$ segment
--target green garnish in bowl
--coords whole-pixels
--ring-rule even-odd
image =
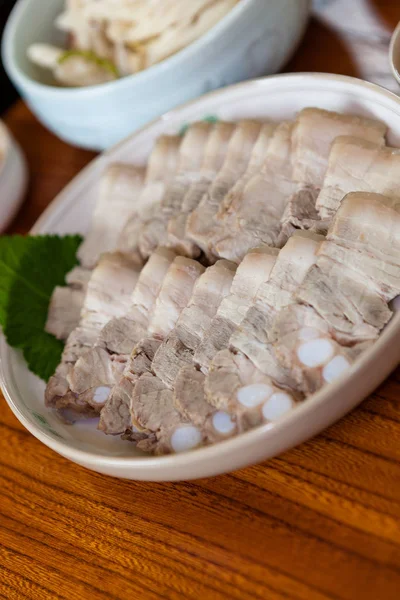
[[[58,59],[58,63],[62,64],[71,58],[75,57],[79,57],[83,58],[89,62],[91,62],[111,73],[116,79],[120,78],[120,74],[115,64],[111,60],[100,57],[91,51],[88,51],[73,49],[64,52]]]

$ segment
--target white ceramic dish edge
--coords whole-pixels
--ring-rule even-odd
[[[28,171],[25,158],[17,142],[4,124],[0,122],[1,133],[5,140],[5,152],[0,167],[0,232],[4,231],[10,223],[16,214],[23,201],[27,186],[28,180]]]
[[[276,423],[263,426],[216,445],[181,454],[162,457],[106,456],[72,447],[41,427],[22,410],[14,375],[12,361],[13,354],[2,338],[0,346],[0,371],[3,392],[12,410],[30,432],[55,451],[77,463],[102,473],[121,477],[148,480],[169,480],[190,479],[214,475],[236,469],[276,455],[316,434],[351,410],[391,372],[400,359],[400,348],[397,341],[400,334],[400,316],[396,314],[372,349],[364,354],[344,379],[323,389]],[[376,86],[347,77],[318,74],[297,74],[271,77],[241,84],[215,92],[172,111],[144,128],[89,165],[61,194],[45,212],[34,227],[35,233],[52,226],[68,207],[68,196],[75,189],[76,198],[88,187],[90,181],[107,160],[119,160],[130,143],[158,128],[167,130],[169,121],[176,128],[182,113],[195,112],[201,104],[204,109],[215,101],[222,100],[224,95],[249,96],[259,90],[266,94],[275,87],[293,91],[309,87],[308,94],[314,87],[343,90],[348,89],[355,98],[363,94],[367,98],[371,95],[376,105],[395,112],[398,118],[396,143],[400,142],[400,99],[391,93]]]

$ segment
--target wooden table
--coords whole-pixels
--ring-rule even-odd
[[[121,481],[92,473],[61,458],[26,432],[1,399],[0,422],[0,596],[9,599],[64,598],[68,600],[134,598],[272,600],[321,600],[331,598],[347,600],[399,600],[400,594],[400,369],[353,413],[310,442],[264,464],[224,476],[188,483],[156,484]],[[42,127],[21,102],[8,113],[6,121],[26,152],[32,175],[28,199],[10,231],[26,232],[60,189],[94,156],[89,152],[74,149],[59,141]],[[301,47],[287,70],[316,70],[356,74],[360,71],[348,50],[349,39],[357,42],[357,35],[341,40],[337,32],[322,24],[313,18]],[[396,1],[374,2],[376,12],[391,30],[400,16]],[[386,52],[389,34],[374,41]],[[388,80],[387,72],[374,73]]]

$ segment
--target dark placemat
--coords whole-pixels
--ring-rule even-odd
[[[0,61],[0,115],[14,102],[17,97],[17,93],[10,81],[4,70],[2,63]],[[0,35],[2,38],[3,31],[8,17],[16,1],[17,0],[0,0]]]

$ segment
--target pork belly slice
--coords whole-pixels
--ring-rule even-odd
[[[126,220],[119,235],[116,246],[119,250],[128,253],[137,251],[139,238],[143,225],[158,207],[168,185],[172,181],[176,174],[178,167],[180,152],[180,147],[182,140],[182,136],[160,136],[156,141],[148,162],[144,187],[134,203],[132,212]]]
[[[317,390],[325,383],[341,376],[364,349],[370,346],[392,315],[388,303],[400,293],[400,260],[399,256],[400,224],[400,201],[382,195],[367,193],[351,193],[344,198],[328,233],[328,241],[321,244],[316,263],[307,274],[296,294],[296,304],[277,315],[273,330],[277,355],[283,365],[295,375],[298,389],[307,394]]]
[[[309,229],[318,232],[326,231],[327,225],[319,222],[320,218],[315,206],[317,196],[322,186],[327,169],[332,143],[339,136],[350,135],[380,145],[384,145],[384,138],[387,128],[385,124],[376,120],[357,116],[340,114],[316,108],[305,108],[298,114],[292,140],[293,156],[293,179],[297,184],[297,189],[289,201],[282,217],[282,235],[281,240],[285,241],[295,229]]]
[[[285,372],[276,362],[269,338],[269,332],[275,314],[282,307],[292,302],[296,291],[310,268],[316,261],[317,250],[323,238],[308,232],[297,232],[288,241],[284,247],[279,253],[267,281],[260,286],[255,300],[249,309],[238,330],[233,333],[229,342],[230,347],[246,355],[260,371],[271,377],[278,383],[290,387],[291,383],[290,374]]]
[[[296,303],[282,309],[278,314],[273,325],[272,335],[276,340],[274,344],[276,355],[282,366],[291,372],[296,383],[295,386],[297,390],[307,396],[319,390],[323,385],[335,381],[347,373],[353,363],[361,353],[371,346],[372,341],[359,342],[350,347],[342,346],[331,336],[329,326],[312,307]]]
[[[83,266],[92,269],[96,264],[100,255],[105,252],[114,251],[117,247],[118,238],[128,218],[134,210],[136,201],[144,185],[145,173],[145,168],[135,167],[127,164],[117,163],[108,166],[101,177],[100,182],[98,199],[94,211],[90,229],[78,251],[78,256]]]
[[[126,429],[130,429],[137,425],[131,421],[118,424],[124,429],[116,430],[116,422],[113,415],[113,406],[120,407],[122,398],[131,405],[135,383],[139,375],[148,371],[157,349],[163,340],[173,329],[183,309],[190,300],[196,280],[205,271],[204,267],[194,260],[178,256],[173,262],[167,272],[156,300],[153,312],[146,331],[141,333],[141,337],[136,340],[137,343],[131,346],[131,355],[124,366],[123,374],[109,394],[101,419],[101,428],[105,433],[114,434],[124,433]]]
[[[177,383],[179,388],[181,401],[179,405],[176,404],[173,391],[165,386],[162,381],[150,373],[146,373],[139,377],[133,392],[132,409],[132,417],[137,426],[136,431],[127,432],[125,438],[137,442],[137,447],[147,452],[151,452],[157,455],[188,451],[202,445],[219,441],[225,439],[238,432],[236,423],[227,412],[218,410],[211,406],[205,398],[203,390],[203,375],[192,366],[186,366],[180,372]]]
[[[190,450],[204,443],[204,437],[200,428],[191,424],[189,420],[182,416],[174,406],[173,393],[161,380],[149,373],[144,373],[138,380],[133,391],[132,406],[132,416],[139,429],[147,433],[147,437],[137,443],[137,448],[156,454],[165,454]],[[136,442],[137,437],[135,432],[126,436]]]
[[[203,392],[209,405],[214,408],[213,415],[222,412],[229,415],[231,420],[235,425],[236,431],[244,431],[261,424],[275,421],[294,408],[301,397],[298,393],[281,388],[269,377],[263,373],[244,355],[240,353],[235,353],[225,349],[217,354],[208,373],[203,382]]]
[[[277,249],[262,247],[248,253],[238,267],[228,296],[223,299],[206,333],[202,342],[198,347],[194,355],[194,360],[205,373],[217,352],[226,347],[232,334],[240,324],[244,318],[248,309],[253,302],[261,284],[268,280],[278,253]]]
[[[118,381],[122,374],[129,356],[134,346],[146,333],[153,310],[164,280],[176,255],[167,249],[160,248],[152,255],[140,274],[131,296],[131,305],[124,315],[108,321],[98,334],[95,344],[81,356],[69,373],[68,380],[71,391],[77,394],[83,394],[87,397],[97,395],[103,398],[102,402],[98,401],[99,406],[105,403],[113,385]]]
[[[190,126],[185,135],[180,147],[178,168],[175,176],[166,188],[160,203],[143,224],[139,237],[139,249],[142,256],[147,258],[158,245],[164,245],[167,241],[167,227],[169,218],[180,212],[183,200],[193,183],[201,180],[201,169],[210,136],[214,126],[207,122],[196,122]]]
[[[85,398],[71,392],[67,379],[71,370],[76,362],[95,341],[101,329],[110,318],[121,316],[126,312],[130,304],[130,298],[139,275],[140,268],[134,260],[118,253],[103,255],[90,277],[78,327],[68,337],[63,353],[61,362],[55,373],[49,380],[45,393],[45,401],[47,406],[62,410],[69,409],[85,416],[97,412],[97,405],[89,405]]]
[[[138,429],[132,425],[131,408],[131,404],[135,386],[139,377],[145,373],[151,373],[151,365],[161,341],[154,338],[145,338],[136,345],[130,359],[124,367],[124,371],[118,382],[113,388],[104,406],[101,410],[99,424],[98,428],[105,433],[111,435],[121,435],[129,431],[129,438],[133,441],[137,441],[148,437],[147,433],[138,435]]]
[[[345,344],[376,339],[381,329],[389,320],[392,314],[385,299],[380,295],[377,288],[368,279],[367,274],[359,273],[343,264],[339,264],[329,257],[320,256],[316,264],[310,270],[296,295],[297,301],[314,307],[317,312],[329,326],[334,336],[340,343]]]
[[[245,120],[239,122],[230,140],[226,158],[220,171],[198,205],[187,218],[186,237],[196,243],[206,255],[212,258],[210,243],[217,213],[226,195],[247,170],[253,149],[262,128],[262,122]]]
[[[223,240],[230,231],[229,224],[231,221],[235,224],[237,217],[237,208],[242,206],[244,191],[248,183],[254,176],[259,174],[265,162],[268,150],[277,127],[277,123],[265,122],[262,126],[256,142],[252,151],[247,169],[224,198],[221,204],[214,220],[214,225],[209,245],[215,254],[215,244],[222,238]]]
[[[87,289],[87,285],[91,274],[91,270],[80,267],[75,267],[66,277],[67,286],[58,286],[54,289],[49,306],[45,330],[61,340],[66,340],[71,332],[79,325],[80,315]]]
[[[374,340],[393,314],[387,304],[400,293],[400,199],[389,198],[378,194],[357,192],[349,194],[344,198],[328,233],[328,241],[321,245],[317,262],[307,275],[296,295],[298,301],[313,307],[329,326],[332,334],[340,343],[349,345],[367,340]]]
[[[337,212],[328,232],[327,239],[341,246],[367,253],[388,264],[398,266],[400,262],[400,233],[399,224],[400,198],[394,197],[388,197],[380,194],[361,192],[354,192],[346,196]]]
[[[327,171],[322,188],[316,201],[316,207],[321,218],[330,221],[338,209],[342,200],[347,193],[354,192],[374,192],[383,194],[390,197],[400,197],[400,149],[383,146],[353,137],[346,136],[337,138],[332,145]]]
[[[228,150],[230,140],[236,127],[235,123],[217,122],[208,139],[205,152],[199,180],[193,182],[183,199],[180,211],[169,219],[167,230],[167,246],[173,248],[176,252],[190,257],[195,258],[199,255],[200,251],[197,245],[193,242],[185,237],[187,220],[189,215],[198,205],[215,177],[222,167]]]
[[[260,286],[256,297],[239,327],[231,336],[228,349],[222,350],[215,355],[206,373],[205,391],[208,402],[219,409],[239,411],[244,426],[262,422],[263,406],[271,395],[271,411],[276,408],[278,416],[284,413],[284,406],[289,411],[299,398],[294,391],[296,387],[296,382],[289,370],[280,363],[271,340],[271,330],[275,315],[280,308],[291,303],[295,292],[310,267],[315,263],[318,246],[323,238],[310,232],[297,232],[288,241],[277,257],[268,279]],[[264,414],[269,414],[267,408]],[[275,394],[284,394],[276,397]],[[283,409],[281,414],[279,406]]]
[[[187,306],[183,310],[174,329],[163,342],[157,351],[152,366],[152,370],[168,387],[172,388],[176,376],[181,366],[192,362],[193,354],[206,333],[221,302],[229,293],[235,273],[236,265],[228,261],[220,260],[214,265],[210,267],[200,276],[195,285],[192,296]]]
[[[219,227],[215,230],[212,245],[216,255],[239,262],[249,250],[261,244],[277,246],[281,227],[280,221],[286,205],[295,188],[292,179],[291,154],[291,140],[293,125],[288,122],[283,122],[276,128],[266,151],[263,164],[255,175],[249,179],[239,193],[232,197],[230,202],[226,202],[218,213]]]

